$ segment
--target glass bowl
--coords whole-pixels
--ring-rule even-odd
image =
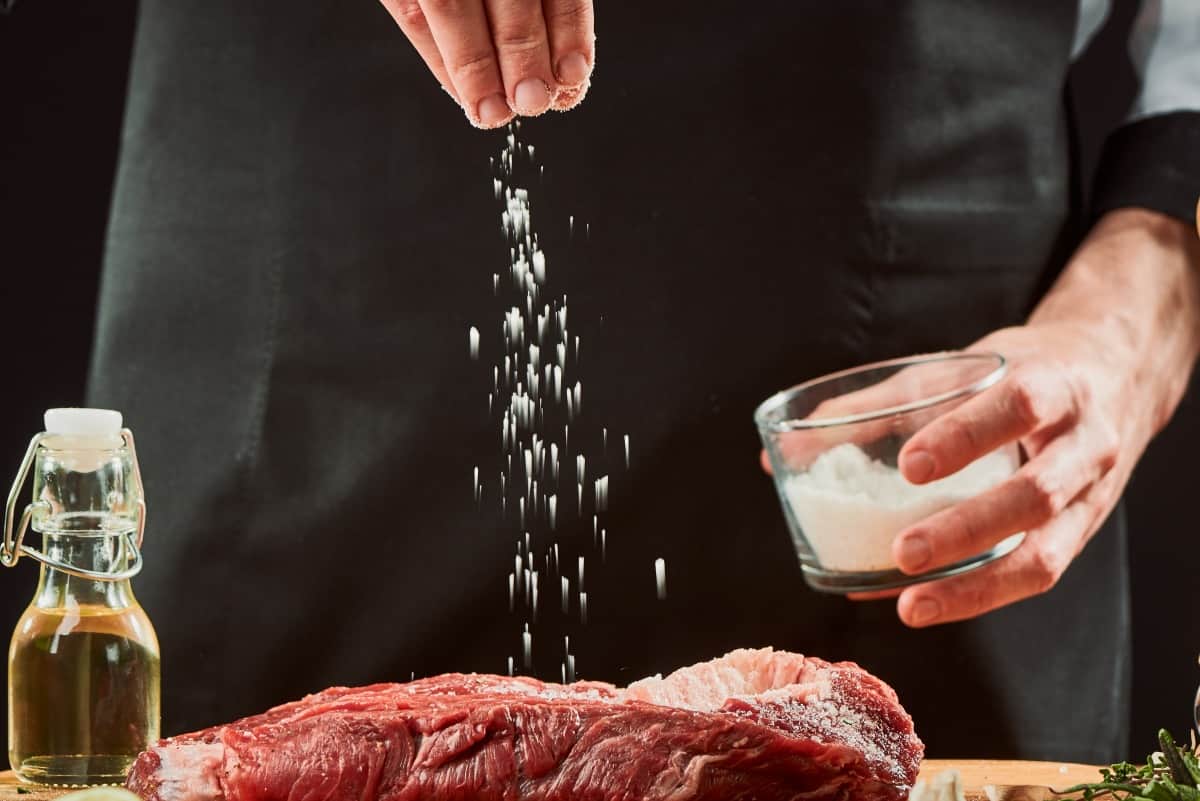
[[[925,425],[1001,381],[1008,367],[1003,356],[988,352],[946,352],[878,362],[820,377],[771,396],[758,407],[754,416],[773,474],[773,478],[807,583],[816,590],[837,593],[890,589],[971,571],[1010,552],[1021,543],[1025,534],[1017,534],[966,560],[917,575],[900,572],[892,556],[892,542],[901,531],[920,520],[993,487],[1011,475],[1021,463],[1016,442],[983,456],[954,474],[923,485],[910,484],[898,473],[897,459],[906,442]]]

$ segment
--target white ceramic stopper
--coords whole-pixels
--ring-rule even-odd
[[[114,410],[78,408],[60,408],[47,410],[44,416],[45,429],[48,434],[71,437],[102,438],[119,437],[123,427],[123,418],[121,413]]]

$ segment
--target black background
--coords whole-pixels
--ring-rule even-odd
[[[0,13],[0,274],[3,280],[0,336],[6,345],[4,394],[0,399],[0,476],[15,470],[29,437],[39,429],[44,408],[83,403],[105,229],[119,142],[122,107],[137,10],[134,0],[18,0],[8,14]],[[1199,549],[1188,501],[1195,481],[1184,450],[1200,441],[1200,399],[1194,385],[1172,424],[1158,437],[1135,474],[1128,494],[1134,595],[1134,705],[1131,738],[1134,757],[1154,748],[1153,734],[1160,725],[1182,734],[1190,723],[1192,694],[1200,676],[1195,663],[1200,644],[1200,618],[1191,594],[1195,585],[1192,567]],[[1135,84],[1122,44],[1137,3],[1118,1],[1107,25],[1074,69],[1069,96],[1079,122],[1082,191],[1105,135],[1126,110]],[[26,561],[13,571],[0,574],[0,629],[14,622],[33,591],[37,569]],[[1098,650],[1096,660],[1113,658]]]

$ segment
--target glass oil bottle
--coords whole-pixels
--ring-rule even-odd
[[[74,786],[121,783],[137,754],[158,739],[160,726],[160,668],[158,642],[152,624],[134,596],[129,580],[142,568],[141,544],[145,523],[145,502],[133,438],[118,412],[87,409],[59,409],[46,412],[46,431],[33,438],[8,500],[1,563],[12,567],[24,554],[41,563],[36,595],[18,622],[10,644],[8,667],[8,736],[10,764],[21,781],[43,785]],[[16,521],[17,498],[32,471],[33,499]],[[40,549],[23,541],[30,527],[43,537]]]

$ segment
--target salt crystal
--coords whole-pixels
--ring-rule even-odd
[[[657,598],[661,601],[666,599],[666,568],[665,559],[661,558],[657,558],[654,562],[656,582]]]

